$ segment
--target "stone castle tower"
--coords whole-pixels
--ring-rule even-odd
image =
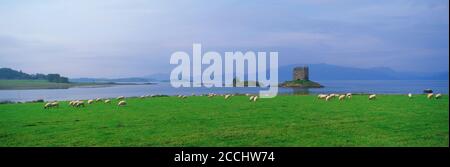
[[[309,80],[309,68],[306,66],[302,66],[304,67],[298,67],[294,68],[293,73],[293,80]]]

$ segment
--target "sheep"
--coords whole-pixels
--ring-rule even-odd
[[[53,107],[58,107],[59,109],[59,104],[56,100],[55,102],[52,102]]]
[[[91,104],[95,101],[91,99],[86,102],[89,104]]]
[[[413,98],[412,97],[412,94],[410,92],[408,95],[409,99]]]
[[[253,101],[254,102],[256,102],[258,98],[258,96],[254,96]]]
[[[441,93],[435,95],[436,100],[437,99],[439,99],[443,96],[440,94]]]
[[[103,102],[107,104],[111,103],[111,100],[107,99]]]
[[[346,96],[347,95],[340,95],[339,98],[340,101],[344,100]]]
[[[427,93],[427,98],[430,99],[432,99],[433,95],[433,93],[429,93],[428,95]]]
[[[70,101],[69,104],[71,106],[75,105],[74,104],[74,101]]]
[[[75,102],[75,107],[82,107],[80,106],[85,107],[84,101],[79,100]]]
[[[99,102],[103,99],[99,98],[95,98],[97,99],[94,101]]]
[[[318,97],[318,99],[324,99],[328,96],[324,94],[323,94],[319,94]]]
[[[126,97],[122,96],[120,96],[116,98],[118,99],[116,100],[122,100]]]
[[[352,93],[347,93],[346,96],[349,100],[350,99],[352,98]]]
[[[53,103],[48,102],[48,104],[47,102],[44,106],[44,109],[48,109],[52,107],[54,107]]]
[[[122,100],[118,102],[118,106],[125,106],[127,103],[123,100]]]
[[[217,95],[213,93],[209,93],[208,96],[208,98],[212,98],[213,97]]]
[[[376,94],[373,94],[369,96],[369,100],[375,100],[376,98]]]
[[[231,97],[230,93],[229,95],[228,93],[227,96],[226,94],[224,98],[227,99]]]
[[[257,96],[250,96],[249,101],[253,101],[253,99]]]
[[[330,96],[326,96],[325,100],[327,101],[331,100],[334,96],[328,95]]]

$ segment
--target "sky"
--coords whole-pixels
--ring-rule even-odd
[[[28,0],[30,1],[0,0],[0,67],[8,67],[30,73],[58,73],[72,78],[79,77],[136,77],[159,73],[169,73],[175,66],[169,64],[171,54],[177,51],[183,51],[192,54],[192,43],[202,43],[203,52],[216,51],[222,54],[227,51],[279,52],[279,65],[323,63],[359,68],[388,67],[398,71],[417,72],[436,72],[449,71],[449,0],[285,0],[267,1],[245,0],[170,0]]]

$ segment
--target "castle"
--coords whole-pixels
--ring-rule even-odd
[[[298,67],[294,68],[293,73],[293,78],[294,82],[296,80],[309,80],[309,68],[306,66],[302,66],[304,67]]]

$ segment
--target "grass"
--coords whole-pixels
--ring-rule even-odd
[[[278,96],[272,99],[261,99],[257,103],[249,102],[246,96],[235,96],[227,101],[220,97],[209,98],[196,96],[182,100],[175,97],[165,97],[141,99],[135,98],[126,99],[129,105],[122,107],[116,106],[117,100],[113,100],[113,104],[106,104],[100,103],[88,105],[84,108],[73,108],[68,106],[67,102],[62,102],[59,108],[44,110],[42,103],[4,104],[0,105],[0,146],[284,146],[405,146],[409,147],[414,146],[449,147],[449,125],[448,94],[441,99],[427,99],[422,95],[409,99],[403,95],[378,95],[378,100],[370,101],[363,95],[355,95],[351,100],[341,101],[335,100],[327,102],[322,100],[318,100],[315,96],[290,96]]]

